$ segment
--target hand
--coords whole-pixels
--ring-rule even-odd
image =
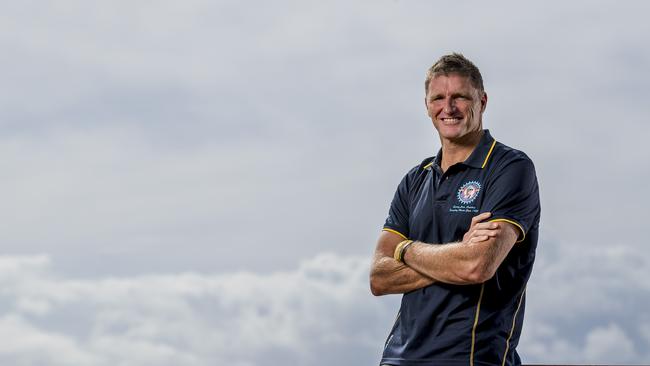
[[[463,237],[463,244],[470,244],[485,241],[489,239],[498,235],[500,231],[500,227],[498,223],[494,222],[482,222],[491,216],[491,212],[485,212],[473,217],[471,221],[471,224],[469,229]]]

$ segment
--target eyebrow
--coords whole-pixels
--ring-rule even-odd
[[[451,98],[455,98],[462,97],[469,99],[473,99],[471,93],[455,93],[451,95]],[[444,97],[445,96],[441,93],[437,93],[439,94],[430,94],[428,98],[428,100],[432,100],[440,97]]]

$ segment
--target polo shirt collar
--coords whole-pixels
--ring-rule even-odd
[[[496,141],[490,134],[488,129],[483,129],[484,134],[472,153],[462,164],[475,168],[483,168],[487,163],[496,143]],[[437,166],[440,166],[442,155],[442,149],[440,149],[437,154],[434,161]]]

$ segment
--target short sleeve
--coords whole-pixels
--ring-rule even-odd
[[[390,205],[388,216],[383,227],[383,230],[392,232],[401,236],[406,240],[409,236],[409,174],[407,174],[401,181],[398,186]]]
[[[538,185],[534,166],[531,160],[526,157],[513,160],[500,167],[496,167],[494,172],[490,176],[489,183],[486,188],[486,194],[481,208],[481,212],[491,212],[492,216],[489,221],[504,221],[513,224],[519,228],[520,232],[517,242],[524,242],[527,232],[538,225],[540,213],[540,205]]]

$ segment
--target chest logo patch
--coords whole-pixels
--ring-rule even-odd
[[[469,181],[460,187],[457,193],[457,197],[459,201],[463,204],[469,204],[473,202],[477,198],[479,193],[481,190],[481,184],[477,181]]]

